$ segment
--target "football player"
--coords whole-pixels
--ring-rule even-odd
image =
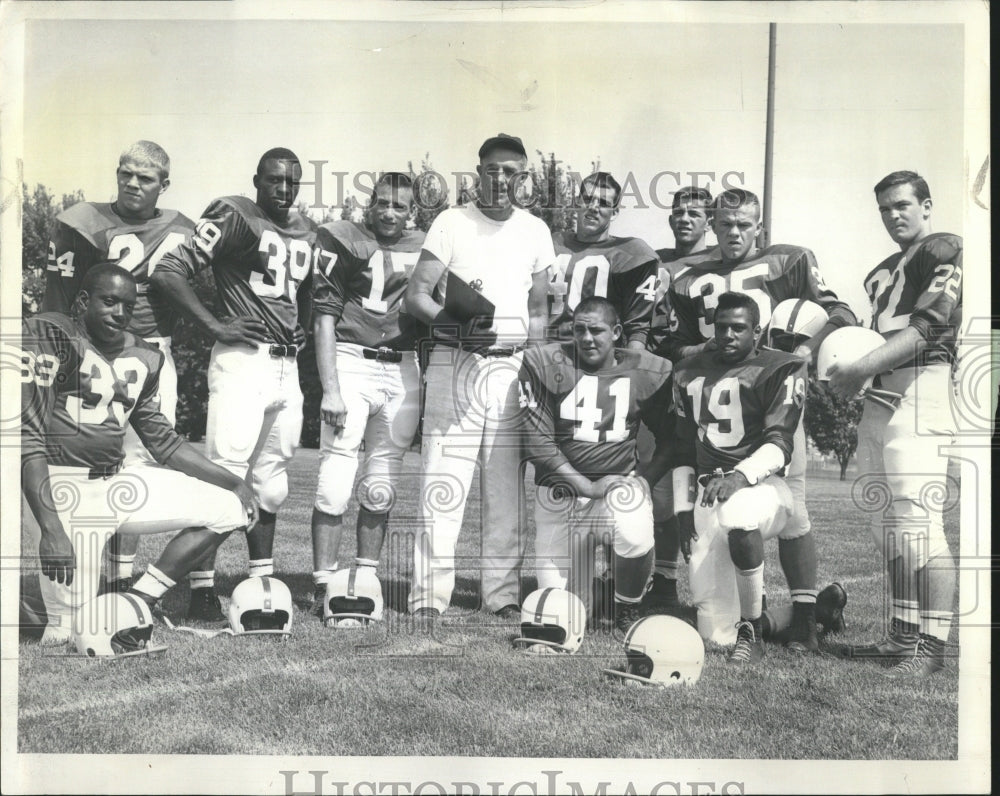
[[[195,224],[176,210],[157,208],[158,200],[169,187],[170,161],[166,152],[154,142],[139,140],[121,152],[116,174],[117,198],[111,203],[78,202],[59,215],[50,240],[42,311],[68,313],[85,275],[91,267],[100,262],[114,261],[133,274],[139,290],[128,331],[159,348],[164,355],[164,364],[160,374],[158,398],[162,414],[173,424],[176,420],[177,376],[171,349],[171,339],[178,317],[170,305],[149,288],[151,275],[163,256],[191,236]],[[139,537],[116,535],[106,548],[107,591],[124,591],[129,589]],[[154,465],[155,461],[130,426],[126,426],[125,443],[126,463]]]
[[[157,406],[158,380],[165,355],[126,330],[138,297],[133,274],[116,264],[92,264],[81,281],[72,319],[60,313],[42,313],[24,322],[22,345],[22,491],[36,525],[29,529],[38,534],[39,578],[48,620],[41,642],[51,645],[69,640],[72,612],[97,595],[101,555],[106,541],[115,530],[135,534],[181,531],[133,588],[152,605],[205,554],[216,549],[230,530],[244,528],[256,509],[252,493],[240,477],[202,457],[176,434]],[[125,425],[131,425],[146,448],[164,468],[123,468]]]
[[[885,229],[900,251],[881,262],[864,280],[873,310],[871,326],[886,338],[885,343],[854,362],[836,362],[830,369],[830,388],[843,397],[852,397],[874,376],[873,388],[893,394],[891,402],[867,400],[858,430],[859,477],[874,479],[889,489],[888,507],[872,513],[871,529],[886,566],[892,599],[892,615],[888,636],[882,642],[847,648],[848,657],[892,663],[891,676],[924,677],[943,669],[956,588],[955,565],[943,529],[941,486],[947,491],[947,451],[955,430],[950,403],[950,370],[955,360],[962,301],[962,237],[947,233],[931,233],[932,202],[926,180],[913,171],[887,174],[873,189]]]
[[[422,440],[421,531],[415,544],[414,573],[409,596],[410,610],[427,624],[447,608],[454,588],[454,553],[476,460],[485,471],[482,586],[483,606],[510,623],[520,621],[519,570],[526,540],[518,521],[520,512],[511,510],[512,496],[517,495],[521,461],[516,424],[517,404],[516,381],[526,340],[542,342],[546,330],[549,270],[555,258],[551,236],[544,222],[514,204],[518,184],[526,177],[527,154],[521,139],[503,133],[486,140],[478,151],[480,186],[475,202],[443,211],[432,224],[405,294],[405,310],[419,322],[429,324],[434,342],[426,372],[426,390]]]
[[[733,188],[717,196],[712,212],[712,228],[718,243],[717,249],[678,261],[667,295],[675,321],[669,350],[674,361],[715,347],[713,327],[718,297],[726,291],[743,292],[757,303],[762,327],[767,325],[773,308],[783,300],[802,297],[818,304],[828,313],[828,322],[819,332],[796,348],[793,354],[811,360],[824,338],[836,328],[857,323],[854,314],[824,283],[811,250],[792,245],[773,245],[759,251],[754,245],[761,228],[759,199],[752,192]],[[805,501],[805,431],[798,428],[787,481],[795,500],[795,509],[779,541],[780,560],[796,611],[789,647],[797,651],[817,650],[815,611],[817,568],[816,546]]]
[[[638,608],[653,566],[653,518],[649,484],[667,471],[665,438],[672,432],[671,411],[670,362],[645,352],[615,347],[624,331],[613,303],[596,296],[580,301],[573,315],[573,342],[555,343],[526,351],[519,378],[521,424],[525,448],[534,465],[537,490],[535,513],[539,588],[566,588],[589,604],[595,540],[608,536],[613,544],[615,627],[623,633],[639,618]],[[641,419],[656,434],[659,452],[653,464],[639,469],[635,443]]]
[[[382,175],[375,184],[364,222],[336,221],[319,227],[313,258],[313,300],[317,363],[323,388],[319,478],[312,517],[315,603],[323,603],[327,583],[337,568],[343,516],[349,501],[358,466],[358,451],[364,442],[364,464],[358,488],[357,550],[356,567],[377,567],[404,454],[413,442],[418,422],[420,381],[415,349],[415,329],[411,319],[400,320],[401,299],[424,242],[424,232],[405,229],[414,211],[414,190],[409,176],[393,172]]]
[[[580,301],[595,295],[607,298],[615,307],[623,326],[623,344],[638,350],[645,350],[655,296],[657,259],[652,249],[638,238],[611,236],[609,227],[619,211],[622,186],[608,172],[595,172],[582,181],[576,204],[576,230],[554,233],[553,243],[556,256],[552,280],[549,285],[551,306],[548,338],[554,340],[572,340],[573,312]]]
[[[656,300],[646,349],[659,356],[670,357],[670,307],[666,297],[676,262],[688,256],[706,251],[706,240],[712,203],[711,193],[707,189],[689,186],[680,188],[673,196],[671,213],[668,220],[675,242],[675,247],[656,250],[659,260]],[[677,578],[680,555],[677,521],[673,511],[671,486],[668,479],[661,479],[653,488],[655,555],[653,576],[648,590],[643,599],[643,610],[648,613],[671,612],[680,606],[677,590]],[[653,454],[654,440],[645,427],[641,427],[638,438],[640,459],[647,462]]]
[[[761,634],[764,540],[782,533],[792,509],[792,497],[782,475],[791,458],[794,434],[802,412],[806,383],[806,362],[799,357],[772,349],[756,350],[761,331],[759,306],[753,296],[727,291],[719,296],[714,319],[715,346],[677,364],[674,379],[674,399],[677,415],[678,456],[683,465],[673,471],[674,501],[680,527],[681,549],[689,563],[692,598],[698,610],[698,630],[705,639],[728,644],[736,626],[736,645],[728,660],[741,664],[757,661],[764,655]]]
[[[273,541],[277,511],[288,494],[287,465],[299,443],[302,420],[302,396],[295,357],[307,326],[309,289],[299,289],[309,279],[316,224],[293,209],[302,173],[298,157],[286,148],[274,148],[262,154],[253,181],[257,197],[228,196],[214,200],[203,213],[192,239],[164,257],[153,276],[153,285],[215,340],[208,371],[209,398],[206,437],[208,457],[242,477],[252,472],[253,490],[260,504],[260,519],[247,535],[250,576],[273,575]],[[192,576],[192,595],[188,619],[225,621],[214,587],[214,557]],[[189,281],[199,270],[212,266],[222,318],[217,318],[200,302]]]

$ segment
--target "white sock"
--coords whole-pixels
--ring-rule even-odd
[[[763,579],[763,563],[753,569],[747,570],[737,569],[737,584],[740,606],[740,615],[742,619],[755,620],[760,618],[762,611]]]
[[[357,557],[355,560],[355,565],[358,567],[366,567],[377,568],[378,564],[377,560],[370,559]]]
[[[804,603],[810,603],[815,604],[818,590],[814,589],[810,590],[800,589],[791,590],[791,598],[793,603],[799,602]]]
[[[133,587],[133,590],[149,596],[155,600],[159,600],[171,588],[177,583],[165,575],[153,565],[150,565],[142,576]]]
[[[214,570],[190,572],[188,576],[190,588],[214,588]]]
[[[273,563],[273,557],[266,559],[249,560],[249,576],[253,577],[272,576],[274,568]]]
[[[657,574],[669,580],[677,580],[678,576],[678,562],[676,559],[672,561],[658,560],[654,561],[654,574]]]

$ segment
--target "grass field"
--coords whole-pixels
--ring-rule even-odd
[[[387,622],[376,630],[328,631],[304,610],[297,609],[291,639],[284,644],[261,638],[198,638],[157,625],[153,638],[169,648],[158,658],[103,662],[62,658],[27,640],[20,647],[18,739],[20,752],[77,753],[490,756],[574,758],[954,759],[957,754],[958,661],[936,677],[916,683],[887,680],[879,667],[820,656],[801,659],[771,645],[764,664],[744,671],[727,667],[723,650],[709,649],[702,678],[695,687],[675,689],[622,688],[603,679],[600,669],[624,662],[620,644],[605,632],[588,635],[579,655],[528,657],[511,650],[514,629],[479,611],[474,559],[479,536],[478,491],[469,502],[458,555],[468,557],[450,610],[431,636],[415,631],[403,613],[411,553],[406,532],[416,520],[415,455],[409,453],[401,500],[379,574],[387,591]],[[838,579],[848,590],[847,631],[838,640],[857,643],[882,635],[883,586],[879,563],[862,514],[850,501],[850,481],[840,483],[834,473],[809,475],[809,505],[820,551],[820,584]],[[279,518],[275,571],[299,598],[312,594],[309,524],[318,452],[301,449],[292,465],[292,492]],[[225,597],[246,572],[246,542],[235,534],[221,548],[216,581]],[[771,604],[788,599],[774,543],[769,543],[765,570]],[[182,584],[164,599],[164,612],[179,620],[188,597]],[[140,546],[140,564],[156,556],[166,539],[152,536]],[[348,516],[342,561],[352,560],[354,511]],[[949,541],[957,551],[957,508],[945,518]]]

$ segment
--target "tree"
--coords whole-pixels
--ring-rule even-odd
[[[408,162],[408,169],[415,188],[414,194],[417,206],[414,222],[414,226],[427,233],[433,221],[443,210],[448,208],[448,187],[444,178],[436,173],[430,161],[429,153],[424,153],[419,174],[415,172],[412,161]]]
[[[538,196],[539,200],[532,212],[543,219],[552,233],[575,229],[573,213],[575,198],[581,176],[572,171],[570,167],[557,159],[553,152],[547,158],[541,151],[537,151],[540,161],[540,167],[533,164],[528,168],[533,183],[532,194]],[[599,163],[592,163],[595,172]]]
[[[49,243],[57,217],[62,211],[85,199],[82,191],[78,190],[71,194],[63,194],[61,201],[56,202],[54,197],[45,186],[37,184],[30,194],[27,185],[22,182],[22,316],[27,319],[39,311],[45,288],[45,274]]]
[[[821,454],[836,456],[840,464],[840,481],[846,480],[846,472],[850,459],[857,447],[858,437],[857,428],[862,412],[862,402],[854,399],[846,400],[837,397],[828,386],[810,377],[806,401],[807,409],[804,420],[805,431]]]

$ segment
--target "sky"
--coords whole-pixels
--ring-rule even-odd
[[[672,191],[696,177],[715,191],[723,183],[763,190],[768,24],[723,24],[660,22],[515,22],[216,20],[193,25],[187,21],[52,20],[30,22],[25,34],[23,178],[61,193],[81,189],[88,200],[109,201],[114,195],[114,171],[120,150],[136,138],[150,138],[165,147],[172,159],[171,187],[160,203],[196,217],[214,196],[252,192],[251,177],[260,154],[273,145],[289,146],[303,159],[322,163],[306,167],[306,182],[320,174],[320,194],[307,184],[299,198],[331,205],[371,182],[358,172],[399,169],[426,156],[455,192],[457,171],[472,171],[481,140],[501,131],[522,137],[533,160],[538,149],[586,175],[595,160],[627,186],[625,201],[611,232],[642,237],[655,248],[673,245],[666,221]],[[909,167],[925,175],[935,196],[935,229],[962,232],[963,150],[963,31],[959,25],[779,24],[777,33],[776,116],[772,240],[813,248],[828,284],[866,316],[862,277],[894,249],[877,215],[871,186],[889,171]],[[908,58],[907,53],[933,53],[934,58]]]

